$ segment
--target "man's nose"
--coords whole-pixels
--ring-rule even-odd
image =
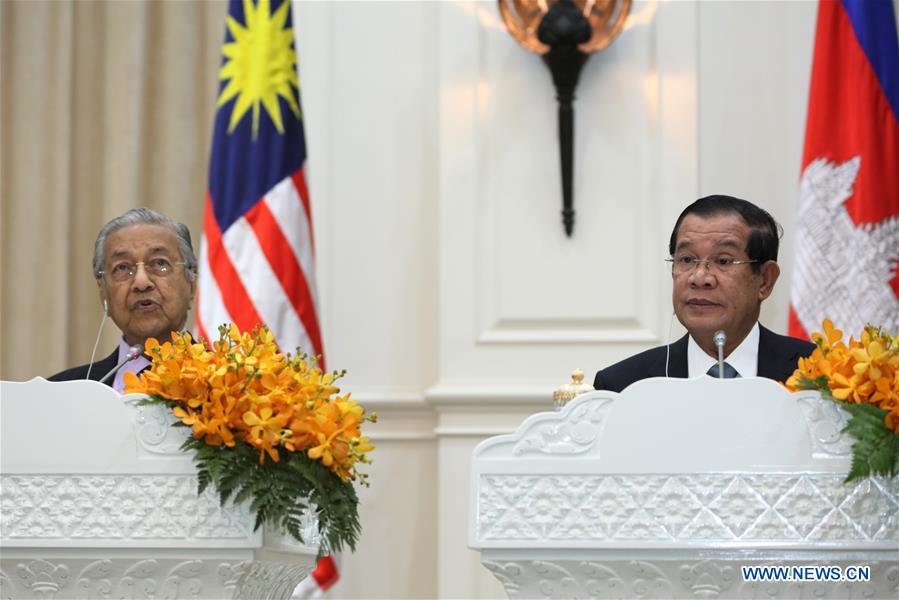
[[[705,261],[700,261],[690,274],[689,279],[691,285],[698,287],[713,287],[717,281],[716,277],[710,270],[709,263]]]
[[[142,291],[153,288],[153,281],[149,276],[143,263],[141,261],[135,265],[135,271],[132,283],[132,288],[135,290]]]

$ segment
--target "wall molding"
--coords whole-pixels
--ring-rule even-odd
[[[589,344],[605,342],[639,342],[654,343],[659,342],[658,332],[645,327],[636,319],[623,318],[619,319],[566,319],[562,318],[552,319],[545,318],[519,319],[497,318],[492,325],[482,330],[477,338],[477,344]]]
[[[442,438],[465,437],[476,437],[480,438],[512,433],[515,427],[525,415],[533,412],[553,410],[551,391],[540,387],[526,386],[438,384],[421,393],[410,390],[373,390],[354,393],[352,397],[365,407],[368,412],[378,412],[378,423],[366,426],[366,435],[374,442],[427,442]],[[459,419],[469,415],[483,415],[487,413],[502,418],[511,418],[509,426],[479,423],[472,425],[459,425]],[[440,415],[453,415],[454,419],[445,422]]]
[[[392,390],[380,389],[371,389],[353,393],[352,398],[364,406],[368,413],[378,413],[378,421],[373,424],[367,424],[364,428],[365,435],[374,443],[395,442],[426,442],[435,440],[434,429],[437,417],[433,407],[427,404],[422,394],[413,390],[405,389]]]
[[[436,438],[468,437],[483,438],[514,433],[516,427],[512,426],[506,428],[500,427],[489,428],[477,427],[459,427],[439,426],[434,429]]]
[[[386,411],[429,412],[431,407],[426,403],[423,393],[414,390],[402,389],[394,391],[380,389],[364,390],[352,392],[352,399],[365,406],[366,410]]]
[[[425,396],[429,405],[440,411],[455,412],[455,410],[478,412],[489,410],[519,408],[551,410],[553,389],[533,386],[517,386],[490,384],[481,385],[467,384],[439,383],[427,390]]]

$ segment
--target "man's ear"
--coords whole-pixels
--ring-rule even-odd
[[[774,261],[768,261],[762,265],[760,274],[761,278],[761,285],[759,289],[759,301],[763,300],[770,296],[773,291],[774,286],[780,274],[780,269],[778,263]]]
[[[197,290],[198,284],[198,278],[195,277],[190,283],[190,299],[188,307],[188,311],[189,310],[193,309],[196,299]]]
[[[99,280],[97,281],[98,287],[98,292],[99,298],[103,307],[104,314],[108,314],[108,302],[106,294],[104,287]]]

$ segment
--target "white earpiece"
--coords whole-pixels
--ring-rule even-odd
[[[672,315],[669,322],[668,337],[668,342],[666,346],[665,377],[668,378],[669,376],[670,348],[671,344],[671,338],[673,323],[675,316],[676,312],[672,309]]]
[[[108,318],[108,303],[106,298],[104,298],[103,303],[104,315],[101,321],[100,325],[92,352],[85,379],[90,379],[90,376],[95,359],[98,346],[103,328]]]

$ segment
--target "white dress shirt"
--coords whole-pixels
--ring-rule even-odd
[[[760,334],[759,324],[757,322],[743,340],[725,359],[727,363],[734,367],[741,377],[752,377],[757,376],[758,366],[758,350]],[[717,364],[717,356],[711,358],[689,335],[688,342],[688,377],[692,378],[707,374],[710,367]]]

